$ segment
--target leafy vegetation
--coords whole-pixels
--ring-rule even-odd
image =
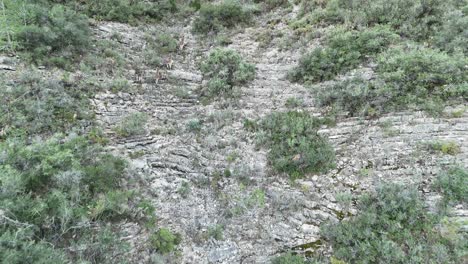
[[[93,89],[88,87],[83,87],[77,82],[72,83],[65,78],[51,78],[46,80],[36,71],[31,68],[28,72],[20,73],[18,77],[7,82],[6,80],[0,81],[0,86],[2,89],[2,96],[0,99],[0,111],[2,114],[0,118],[0,125],[2,128],[3,135],[7,136],[11,134],[24,134],[29,135],[37,133],[43,133],[57,131],[63,132],[70,129],[75,126],[85,126],[93,116],[89,110],[89,103],[87,100],[87,96]]]
[[[408,47],[395,47],[380,55],[378,59],[378,65],[376,69],[377,77],[372,80],[366,80],[360,77],[356,77],[322,87],[316,87],[317,101],[321,106],[331,106],[346,111],[353,116],[361,114],[368,115],[395,110],[401,110],[410,108],[423,109],[434,114],[441,113],[445,102],[467,97],[468,86],[465,72],[466,59],[462,57],[455,57],[436,50],[414,46]]]
[[[195,132],[199,133],[202,129],[203,128],[203,124],[201,120],[197,119],[193,119],[188,122],[186,126],[187,126],[187,130],[191,132]]]
[[[338,0],[318,1],[301,1],[300,18],[290,25],[294,28],[304,28],[318,23],[339,24],[338,30],[334,29],[325,36],[324,46],[316,49],[302,57],[298,66],[289,74],[292,81],[314,83],[334,79],[336,81],[323,87],[314,87],[320,106],[333,106],[334,109],[346,111],[350,115],[373,115],[385,112],[412,108],[421,109],[435,115],[441,114],[447,102],[456,101],[467,97],[468,86],[464,67],[467,63],[465,43],[468,39],[466,32],[467,14],[466,4],[461,1],[445,1],[437,0],[421,1],[383,0],[373,1],[355,0],[351,1]],[[346,73],[362,64],[375,69],[375,77],[370,79],[357,76],[351,78],[335,79],[337,75]]]
[[[436,141],[432,142],[429,142],[427,146],[428,146],[428,149],[432,152],[437,152],[448,155],[455,155],[459,153],[460,153],[460,147],[456,142],[452,141]]]
[[[306,263],[304,259],[304,257],[298,255],[294,255],[290,253],[288,253],[283,255],[282,255],[272,259],[272,264],[304,264]]]
[[[11,26],[17,29],[9,37],[9,43],[15,41],[19,49],[25,51],[25,56],[34,62],[39,63],[50,64],[64,67],[68,64],[67,60],[77,60],[86,50],[90,44],[90,36],[91,32],[89,28],[87,17],[76,12],[62,5],[54,5],[51,7],[33,4],[27,4],[28,1],[20,1],[23,5],[12,5],[13,9],[22,8],[18,10],[11,10],[10,16],[21,14],[23,15],[22,20],[12,20],[11,23],[17,23]],[[9,9],[9,2],[7,2],[5,8]]]
[[[463,53],[465,56],[468,55],[468,48],[465,44],[468,40],[468,5],[462,9],[458,10],[454,10],[446,13],[442,19],[443,23],[437,31],[434,36],[435,46],[442,49],[452,53]]]
[[[340,74],[356,67],[368,56],[377,54],[396,41],[399,37],[386,27],[376,27],[359,31],[345,31],[342,29],[336,30],[329,35],[327,39],[325,48],[316,48],[310,53],[301,58],[299,64],[290,74],[290,80],[304,82],[317,82],[331,79]]]
[[[1,244],[13,259],[27,252],[29,246],[34,251],[23,256],[30,259],[38,258],[38,262],[50,258],[39,251],[35,252],[34,249],[46,248],[46,252],[51,251],[50,257],[59,256],[63,257],[67,249],[63,247],[69,237],[74,236],[80,237],[90,224],[118,217],[125,216],[126,211],[121,208],[128,208],[129,196],[122,196],[123,192],[119,190],[119,183],[123,176],[126,165],[125,161],[105,153],[98,144],[90,144],[88,138],[72,134],[68,136],[57,134],[45,140],[37,139],[29,143],[23,138],[10,137],[0,144],[1,201],[2,221],[6,220],[2,226],[2,231],[6,236],[16,233],[22,234],[18,240],[13,240],[8,244]],[[115,195],[121,198],[114,203],[101,203],[102,199],[114,199]],[[15,243],[30,245],[25,247],[15,246]]]
[[[268,155],[269,162],[275,170],[289,174],[293,178],[300,177],[307,173],[324,173],[333,168],[335,158],[333,149],[326,139],[317,132],[320,126],[324,124],[326,120],[311,117],[308,113],[292,111],[290,112],[279,112],[271,114],[262,120],[259,124],[261,138],[259,143],[270,148]]]
[[[463,252],[463,248],[466,244],[461,235],[447,236],[437,227],[440,221],[439,217],[426,211],[424,203],[417,190],[397,185],[384,185],[374,193],[370,193],[361,197],[358,203],[359,215],[353,217],[347,221],[342,221],[338,223],[325,225],[322,229],[322,234],[332,244],[334,256],[349,263],[434,263],[460,263]]]
[[[465,67],[468,61],[463,57],[453,57],[439,51],[427,48],[413,47],[411,46],[407,48],[400,47],[389,50],[379,57],[376,71],[385,83],[386,97],[390,97],[396,106],[405,105],[420,105],[427,104],[427,101],[445,101],[448,99],[456,97],[468,97],[468,91],[467,86],[468,79]]]
[[[163,254],[166,254],[173,251],[177,245],[181,242],[181,238],[179,234],[174,234],[169,230],[165,228],[161,228],[150,237],[151,244],[152,244],[155,249],[159,252]]]
[[[139,0],[92,0],[84,2],[73,0],[64,1],[54,1],[57,2],[67,2],[68,5],[87,14],[88,16],[103,20],[115,21],[125,23],[137,23],[138,21],[159,20],[163,18],[167,13],[174,12],[177,10],[176,0],[151,0],[147,1]]]
[[[434,183],[433,188],[443,194],[445,204],[456,203],[468,203],[468,171],[462,167],[456,166],[450,168],[446,171],[441,172]]]
[[[118,123],[114,129],[114,130],[118,135],[122,137],[126,137],[145,134],[146,133],[145,128],[145,126],[148,120],[148,117],[146,113],[139,112],[135,112],[130,114],[126,116]]]
[[[223,231],[224,227],[221,225],[214,225],[216,226],[209,227],[208,230],[208,236],[220,241],[223,240]]]
[[[206,34],[210,32],[214,32],[216,33],[220,31],[224,28],[230,28],[240,24],[246,24],[250,22],[252,16],[253,10],[246,7],[238,1],[234,0],[225,0],[218,4],[213,4],[209,3],[203,4],[199,10],[199,15],[195,19],[193,23],[193,30],[195,33]]]
[[[350,116],[365,115],[371,115],[383,111],[382,109],[384,102],[380,101],[379,93],[378,93],[382,86],[381,82],[377,81],[371,81],[358,77],[354,78],[322,87],[315,87],[313,91],[317,94],[316,100],[319,106],[331,106],[335,109],[346,111]]]
[[[301,3],[300,18],[289,25],[298,32],[312,33],[308,37],[321,37],[322,46],[305,55],[289,76],[294,81],[310,84],[331,80],[330,84],[314,87],[318,105],[345,111],[350,115],[369,115],[412,108],[441,113],[447,102],[465,102],[468,97],[467,52],[468,5],[463,0],[374,0],[293,0],[242,1],[116,0],[0,0],[0,49],[1,53],[0,145],[0,263],[127,263],[132,252],[123,232],[123,222],[142,226],[149,237],[136,246],[150,252],[150,262],[165,264],[182,241],[180,235],[157,225],[154,205],[141,197],[137,187],[144,181],[130,179],[126,161],[109,153],[104,146],[109,140],[96,124],[90,102],[97,91],[132,92],[132,73],[146,92],[148,75],[154,73],[172,86],[174,80],[161,67],[172,68],[172,58],[179,60],[184,54],[174,54],[193,42],[171,31],[148,30],[141,45],[129,45],[120,33],[113,33],[108,40],[93,39],[91,27],[105,20],[135,25],[146,22],[178,23],[180,16],[168,18],[166,14],[195,14],[194,19],[181,18],[192,23],[194,33],[216,36],[217,45],[236,44],[240,38],[222,30],[250,25],[259,9],[254,3],[268,11]],[[458,165],[440,173],[431,188],[443,195],[440,211],[429,211],[416,189],[388,184],[358,199],[359,214],[322,227],[322,235],[333,247],[333,256],[324,262],[333,264],[358,263],[466,263],[466,234],[451,226],[445,214],[452,206],[467,203],[467,170]],[[334,167],[335,155],[332,145],[318,131],[330,121],[313,117],[304,111],[274,112],[259,121],[244,120],[244,128],[257,133],[258,145],[268,149],[268,162],[276,172],[288,174],[293,180],[311,173],[326,173]],[[206,180],[218,198],[226,200],[225,217],[237,217],[251,209],[269,206],[267,191],[257,186],[238,196],[223,191],[224,183],[237,179],[242,190],[253,184],[254,169],[240,164],[245,161],[235,149],[237,142],[230,140],[219,145],[225,149],[227,166],[213,172]],[[247,85],[255,78],[255,66],[246,62],[236,50],[214,49],[200,67],[207,84],[203,91],[208,98],[235,96],[236,88]],[[185,132],[201,133],[211,128],[222,129],[226,124],[239,121],[243,114],[230,110],[202,120],[195,118],[187,122]],[[137,112],[124,117],[113,129],[119,138],[146,134],[148,115]],[[252,38],[264,50],[275,37],[288,38],[287,28],[275,26],[288,20],[271,15],[267,16],[267,29]],[[456,142],[434,141],[427,145],[429,150],[456,156],[463,150]],[[320,263],[322,258],[314,260],[288,253],[271,260],[275,264]],[[176,192],[182,199],[197,195],[189,181],[183,181]],[[223,240],[223,225],[212,225],[203,234],[216,240]],[[151,133],[169,136],[178,133],[175,124],[165,128],[154,129]],[[186,101],[193,101],[188,87],[182,85],[173,92]],[[354,200],[352,194],[344,192],[335,198],[349,209]],[[297,109],[305,106],[300,98],[290,97],[284,107]],[[348,76],[361,65],[371,72],[370,76]],[[389,123],[380,125],[383,135],[394,135]],[[134,50],[129,56],[121,53],[121,41]],[[147,151],[135,150],[128,154],[134,159],[141,158]],[[453,108],[452,117],[461,118],[465,109]],[[372,173],[372,168],[365,167],[358,173],[365,177]],[[192,166],[204,166],[198,157],[193,157]],[[199,54],[186,52],[191,56],[182,60],[198,60]],[[40,65],[40,70],[24,67],[25,63]],[[141,52],[141,59],[134,58],[135,52]]]
[[[401,0],[378,0],[374,1],[358,0],[331,0],[327,1],[302,1],[302,15],[308,15],[312,17],[311,22],[324,22],[329,24],[338,23],[349,25],[355,28],[362,28],[367,26],[382,25],[387,25],[391,27],[403,36],[417,40],[429,39],[440,27],[444,21],[444,14],[449,10],[457,10],[463,5],[460,1],[424,0],[409,1]]]
[[[204,78],[208,79],[206,92],[209,97],[220,96],[218,95],[227,96],[232,96],[234,87],[244,85],[255,78],[255,66],[244,61],[240,55],[236,51],[229,49],[216,49],[211,52],[206,60],[201,64],[201,71],[203,72]]]
[[[263,5],[266,10],[270,10],[281,7],[287,7],[291,6],[291,3],[287,0],[254,0],[255,3],[259,3],[263,4]]]

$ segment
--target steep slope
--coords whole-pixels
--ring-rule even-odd
[[[167,57],[169,65],[160,69],[146,68],[124,72],[125,78],[133,81],[134,92],[103,93],[95,97],[94,104],[98,119],[111,137],[111,147],[115,152],[130,158],[134,170],[151,186],[145,193],[157,209],[158,221],[182,234],[181,263],[268,263],[271,257],[291,249],[301,251],[328,250],[322,244],[319,233],[320,224],[328,220],[337,221],[357,212],[352,208],[344,208],[337,203],[335,196],[341,193],[359,194],[372,189],[382,182],[416,183],[429,199],[437,199],[428,188],[441,164],[455,162],[466,165],[468,158],[468,113],[452,118],[447,117],[433,118],[422,112],[403,112],[387,114],[375,119],[339,118],[336,126],[325,127],[319,132],[328,137],[337,152],[337,168],[326,175],[309,175],[303,179],[291,183],[286,176],[273,173],[267,163],[267,150],[256,148],[255,137],[242,126],[245,119],[258,119],[274,111],[287,111],[286,102],[291,98],[300,99],[301,103],[297,108],[321,116],[321,110],[315,107],[311,92],[302,85],[290,83],[286,77],[287,72],[294,67],[303,49],[280,49],[280,42],[293,34],[286,24],[287,16],[294,16],[294,11],[272,26],[270,18],[284,15],[281,10],[274,14],[263,15],[250,27],[232,33],[230,48],[239,51],[247,61],[256,64],[257,72],[255,80],[242,90],[239,101],[219,100],[204,104],[199,96],[198,88],[204,84],[198,65],[209,51],[210,42],[193,35],[189,24],[176,23],[165,31],[178,33],[182,46],[176,53]],[[105,39],[118,32],[123,37],[118,50],[128,56],[127,61],[139,61],[146,44],[141,36],[150,29],[103,21],[96,26],[96,35]],[[127,114],[135,111],[147,113],[150,117],[144,135],[127,138],[118,137],[111,129]],[[453,156],[428,152],[423,143],[438,140],[456,142],[461,151]],[[284,37],[275,39],[265,47],[258,36],[272,31],[282,33]],[[212,233],[221,225],[223,240]],[[202,126],[197,132],[190,129],[191,121]],[[141,234],[132,234],[137,249]],[[466,208],[460,208],[459,213],[467,218]],[[146,254],[136,253],[137,258],[145,258]]]

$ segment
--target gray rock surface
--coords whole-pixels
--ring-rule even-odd
[[[175,55],[172,69],[161,70],[168,78],[154,81],[155,69],[144,69],[142,84],[135,83],[137,93],[99,94],[93,101],[98,119],[106,129],[106,133],[113,138],[111,147],[115,152],[128,157],[135,153],[141,153],[138,158],[130,159],[134,173],[148,183],[147,195],[157,209],[159,223],[182,234],[183,241],[180,246],[182,263],[267,263],[271,257],[289,249],[302,250],[301,245],[319,245],[312,250],[326,250],[326,246],[320,246],[319,225],[326,221],[340,221],[347,213],[356,214],[355,208],[344,208],[335,201],[336,194],[346,192],[356,195],[372,190],[384,181],[419,185],[422,190],[427,189],[442,164],[456,163],[468,164],[468,113],[458,118],[433,118],[422,112],[407,112],[391,113],[375,119],[344,118],[334,127],[323,128],[320,132],[329,138],[337,153],[337,168],[326,175],[310,175],[292,184],[285,175],[277,175],[270,170],[266,160],[267,149],[256,149],[254,137],[242,128],[244,118],[258,119],[274,111],[286,111],[285,103],[288,98],[301,98],[304,110],[320,116],[322,111],[314,106],[313,94],[304,86],[290,83],[285,75],[295,64],[302,53],[301,49],[282,50],[276,45],[280,40],[275,38],[270,45],[263,49],[255,38],[266,26],[267,16],[252,27],[233,34],[229,48],[235,49],[258,68],[256,79],[247,87],[242,87],[240,100],[234,103],[221,99],[205,106],[200,103],[196,91],[203,81],[197,66],[209,50],[204,41],[192,35],[190,26],[174,25],[174,30],[185,36],[186,47]],[[116,31],[123,36],[122,49],[132,60],[137,60],[144,48],[143,29],[116,23],[100,23],[95,33],[102,38],[107,38]],[[111,128],[126,114],[135,111],[146,112],[151,118],[143,135],[125,139],[114,136]],[[461,148],[461,152],[454,156],[429,153],[420,146],[426,141],[447,140],[456,142]],[[223,242],[206,236],[207,230],[216,225],[223,225]],[[203,120],[203,127],[200,134],[187,131],[186,124],[193,119]],[[288,36],[290,30],[283,20],[272,28]],[[460,207],[454,212],[455,216],[467,219],[467,208]],[[216,179],[215,174],[229,168],[233,175]],[[190,192],[184,197],[179,190],[184,182],[189,183]],[[136,248],[145,234],[134,233],[133,243]],[[174,90],[184,88],[189,96],[179,97],[174,94]],[[136,80],[135,72],[125,72],[126,79]],[[137,260],[144,260],[144,254],[136,255]],[[428,191],[425,195],[430,199],[435,195]]]

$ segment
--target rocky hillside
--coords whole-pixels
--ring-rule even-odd
[[[105,151],[128,162],[119,189],[138,192],[137,197],[116,201],[115,215],[104,221],[104,216],[87,217],[97,231],[108,225],[122,234],[117,240],[124,242],[128,250],[107,250],[107,260],[127,260],[131,263],[283,263],[309,263],[312,259],[326,263],[359,263],[361,251],[342,241],[339,235],[328,235],[325,226],[355,221],[363,214],[362,197],[379,192],[380,188],[394,184],[415,189],[424,205],[423,215],[441,215],[437,224],[427,224],[437,237],[426,253],[403,253],[409,260],[413,256],[434,260],[432,247],[440,246],[437,263],[462,263],[466,258],[466,238],[468,215],[467,196],[468,130],[466,60],[463,50],[454,50],[427,43],[439,36],[423,26],[426,20],[408,22],[422,27],[417,32],[431,35],[417,38],[415,33],[403,31],[409,25],[383,21],[366,23],[371,28],[388,24],[393,38],[385,47],[386,33],[379,32],[362,41],[364,48],[346,44],[346,32],[357,32],[356,44],[367,28],[354,23],[352,13],[343,22],[329,20],[330,13],[340,11],[340,1],[255,1],[236,6],[236,2],[214,3],[227,13],[201,2],[201,9],[192,1],[190,6],[179,2],[177,12],[157,20],[126,21],[89,13],[91,43],[71,65],[64,67],[28,58],[22,49],[5,51],[1,58],[0,69],[5,89],[29,84],[21,74],[32,70],[43,79],[59,78],[67,89],[74,89],[74,82],[88,92],[89,111],[94,121],[79,121],[76,129],[65,130],[48,127],[41,131],[25,130],[27,146],[34,136],[45,140],[53,133],[90,135],[90,126],[100,128],[98,137],[106,138]],[[245,64],[254,66],[254,75],[243,83],[228,83],[226,92],[219,93],[210,82],[219,69],[205,71],[203,65],[215,50],[234,50]],[[0,171],[9,167],[17,152],[10,154],[11,140],[24,125],[14,118],[1,124]],[[317,49],[332,49],[337,38],[345,42],[337,54],[320,56],[324,74],[315,76],[313,66],[304,66],[306,55]],[[356,78],[376,90],[376,96],[359,90],[352,96],[340,91],[331,96],[325,93]],[[390,64],[396,57],[384,57],[406,44],[411,73],[402,67],[390,73],[383,59]],[[100,263],[100,259],[77,258],[79,247],[72,249],[74,238],[60,238],[52,243],[72,257],[65,261],[90,261],[82,263]],[[18,232],[21,220],[9,206],[0,208],[4,232]],[[319,123],[312,128],[296,124],[294,118],[268,126],[276,113],[297,113]],[[433,48],[437,58],[431,61],[444,63],[444,69],[424,64],[424,53],[411,65],[411,45],[421,45],[417,52]],[[325,142],[331,150],[292,147],[302,141]],[[378,258],[366,263],[391,263],[375,244],[369,251]],[[410,78],[413,70],[420,74],[408,85],[419,88],[403,90],[407,83],[392,81],[397,71],[401,79]],[[200,20],[204,15],[215,17],[215,26],[201,34],[197,28],[214,22]],[[10,253],[0,255],[6,263],[17,263],[12,247],[7,247]],[[456,85],[449,97],[431,90]],[[143,201],[154,209],[154,217],[145,215],[140,205]],[[278,150],[288,156],[273,158],[276,144],[286,144]],[[459,187],[443,183],[444,176],[459,181]],[[5,103],[13,106],[22,97],[10,96]],[[391,90],[380,91],[376,83],[385,82],[384,89],[402,88],[398,92]],[[362,96],[357,107],[349,108],[354,96]],[[35,235],[31,241],[48,241],[50,237]],[[354,234],[350,241],[359,244],[360,235]],[[36,114],[29,122],[40,122],[41,115]],[[285,139],[274,137],[275,126]],[[341,68],[330,67],[341,58]],[[352,250],[357,256],[347,256],[344,250]],[[441,24],[436,30],[447,31],[447,25]],[[300,129],[287,135],[287,127]],[[372,52],[365,45],[375,42]],[[389,251],[396,262],[397,251]],[[302,77],[290,77],[301,70]],[[440,8],[435,0],[429,7]],[[322,158],[329,153],[334,153],[331,159]],[[171,231],[167,237],[162,233],[162,229]],[[409,240],[402,248],[414,246]],[[391,224],[381,224],[391,232]],[[443,12],[458,12],[456,7]],[[30,220],[42,230],[47,228]],[[406,212],[394,211],[395,217]],[[397,245],[400,238],[390,238]],[[147,222],[157,225],[148,229]],[[400,6],[401,1],[388,1]],[[458,35],[466,38],[465,30]],[[466,12],[461,15],[466,24]],[[235,57],[226,60],[233,63]]]

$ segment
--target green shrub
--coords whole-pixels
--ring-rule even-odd
[[[315,87],[314,91],[316,95],[316,101],[319,106],[331,106],[335,109],[345,111],[351,116],[369,115],[383,111],[382,99],[377,92],[382,88],[382,83],[377,80],[367,80],[357,77],[321,87]]]
[[[289,253],[273,258],[271,263],[274,264],[306,264],[304,257],[298,255],[294,255],[290,253]]]
[[[306,113],[293,111],[289,112],[280,112],[269,115],[260,122],[260,128],[265,139],[260,143],[270,148],[268,155],[269,162],[277,171],[287,173],[294,178],[302,176],[306,173],[325,173],[329,170],[334,167],[334,151],[332,147],[324,137],[320,136],[317,132],[319,128],[325,121],[321,119],[315,118]]]
[[[349,220],[329,224],[322,227],[322,235],[331,243],[335,257],[350,263],[459,263],[463,248],[464,241],[457,237],[445,237],[436,227],[438,223],[438,217],[430,214],[426,211],[424,202],[421,198],[416,189],[395,185],[387,185],[380,188],[375,192],[362,196],[357,203],[360,213]]]
[[[188,197],[191,192],[191,187],[189,183],[190,182],[182,182],[181,186],[178,188],[177,193],[179,193],[183,199],[188,198]]]
[[[3,114],[0,118],[0,126],[4,128],[5,135],[17,132],[28,134],[62,132],[74,126],[89,124],[92,114],[89,110],[89,102],[87,99],[88,88],[83,88],[78,84],[68,82],[64,79],[49,78],[47,81],[37,74],[34,70],[30,69],[28,73],[24,73],[17,78],[13,78],[16,82],[0,82],[0,86],[2,90],[2,96],[0,99],[0,110]]]
[[[109,89],[110,91],[114,93],[123,92],[129,92],[131,88],[131,86],[128,80],[124,78],[116,78],[112,80],[111,80],[109,84],[108,83]]]
[[[195,19],[193,23],[193,32],[198,33],[206,34],[210,32],[219,32],[223,27],[230,28],[240,24],[245,24],[250,22],[252,14],[252,10],[247,8],[242,4],[238,1],[234,0],[226,0],[218,4],[203,4],[199,10],[199,15]]]
[[[42,241],[34,243],[34,238],[32,237],[33,231],[27,228],[20,228],[14,232],[11,230],[5,230],[4,227],[0,229],[0,263],[5,264],[38,263],[42,264],[51,263],[68,263],[63,251],[59,249],[55,249],[49,244]]]
[[[436,32],[434,37],[436,46],[449,52],[462,52],[465,56],[468,55],[468,45],[465,44],[468,42],[468,7],[463,10],[457,10],[450,12],[446,13],[443,19],[443,23],[440,28]]]
[[[219,241],[223,240],[223,229],[224,229],[222,225],[216,225],[212,227],[209,227],[208,230],[208,235],[216,240],[220,240]]]
[[[129,217],[130,215],[129,201],[132,196],[132,193],[128,191],[122,191],[118,190],[116,191],[109,191],[104,194],[99,196],[94,202],[90,209],[90,213],[89,214],[91,219],[109,219],[109,220],[118,218]]]
[[[163,254],[166,254],[171,252],[174,251],[175,247],[181,242],[181,238],[179,234],[174,234],[169,230],[165,228],[161,228],[155,233],[150,236],[150,241],[154,248],[159,252]]]
[[[80,235],[91,225],[98,227],[100,223],[93,217],[94,205],[102,203],[101,200],[115,202],[102,204],[99,218],[103,219],[111,217],[126,216],[127,211],[117,209],[125,206],[125,201],[120,199],[122,192],[117,192],[127,164],[122,160],[104,153],[101,147],[97,144],[91,145],[86,138],[73,135],[66,137],[62,135],[56,135],[46,140],[36,139],[32,141],[21,138],[10,137],[0,144],[0,204],[1,218],[12,219],[1,227],[2,231],[17,233],[26,231],[25,236],[14,239],[10,242],[13,246],[2,243],[1,247],[10,247],[6,254],[11,254],[12,258],[21,254],[27,262],[42,263],[39,250],[43,250],[45,254],[50,254],[48,259],[52,261],[56,259],[68,259],[69,255],[65,258],[63,252],[69,238]],[[23,263],[18,259],[10,263]],[[68,262],[64,260],[56,263]]]
[[[136,0],[92,0],[86,2],[83,9],[91,16],[104,20],[116,21],[126,23],[130,22],[134,24],[138,20],[146,20],[150,19],[155,20],[159,20],[163,18],[166,13],[177,11],[175,0],[152,0],[148,1]]]
[[[429,150],[433,152],[437,152],[442,153],[448,155],[455,155],[461,152],[460,147],[456,142],[452,141],[433,141],[435,142],[430,142],[428,145]]]
[[[291,5],[289,1],[290,0],[254,0],[255,3],[262,3],[266,10],[270,10],[281,7],[288,7]]]
[[[18,46],[15,37],[18,32],[24,27],[24,22],[28,15],[28,10],[24,1],[18,0],[4,0],[0,2],[0,51],[9,51],[11,52],[16,50]]]
[[[327,38],[325,48],[316,48],[311,53],[307,54],[300,59],[299,64],[289,75],[292,81],[311,82],[318,82],[331,79],[340,74],[357,67],[368,56],[377,54],[396,41],[398,38],[388,27],[376,27],[359,31],[345,31],[342,29],[334,30]]]
[[[218,96],[218,95],[231,96],[234,87],[244,85],[255,78],[255,66],[251,64],[246,63],[236,51],[229,49],[217,49],[210,53],[207,59],[201,64],[201,70],[205,78],[209,79],[207,85],[207,93],[209,97]]]
[[[72,136],[65,138],[59,134],[45,141],[37,140],[27,146],[22,139],[8,139],[0,146],[4,152],[0,163],[6,171],[15,174],[20,173],[21,177],[16,179],[10,179],[16,184],[20,183],[21,189],[27,193],[32,192],[44,191],[44,187],[51,186],[64,190],[74,187],[81,184],[86,185],[86,189],[92,193],[97,193],[117,188],[119,183],[117,179],[121,177],[126,166],[124,161],[108,154],[99,154],[100,150],[99,145],[89,145],[85,138],[82,137]]]
[[[452,98],[468,96],[468,88],[466,71],[467,59],[462,57],[453,57],[439,51],[427,48],[422,48],[410,46],[409,48],[394,48],[381,55],[378,61],[378,65],[376,71],[385,83],[385,96],[392,99],[391,100],[395,106],[421,105],[428,104],[428,101],[445,101]]]
[[[203,122],[198,119],[192,119],[194,120],[190,120],[187,124],[187,130],[191,132],[195,132],[197,133],[201,132],[203,126]]]
[[[304,105],[302,98],[292,97],[291,97],[286,100],[285,105],[288,108],[295,108],[300,107]]]
[[[398,31],[398,33],[416,40],[428,39],[442,23],[444,13],[455,8],[452,4],[457,1],[427,0],[417,0],[413,1],[399,0],[376,0],[372,1],[362,0],[332,0],[326,1],[326,6],[322,9],[311,10],[315,20],[331,23],[344,23],[355,28],[359,28],[376,25],[387,25]]]
[[[123,118],[120,123],[115,126],[114,130],[118,135],[122,137],[126,137],[145,134],[145,126],[148,120],[148,116],[146,113],[136,112],[128,115]]]
[[[72,263],[101,263],[105,264],[120,263],[128,263],[128,254],[131,248],[128,243],[120,239],[124,234],[112,229],[113,228],[109,226],[102,228],[96,232],[96,230],[88,230],[84,231],[79,238],[72,241],[69,249],[73,259]]]
[[[155,32],[151,32],[153,33],[146,34],[145,37],[146,42],[149,44],[149,48],[150,48],[156,51],[160,54],[164,54],[171,53],[177,51],[177,40],[170,34],[162,32],[163,33]]]
[[[27,55],[32,61],[49,64],[54,64],[60,66],[66,66],[68,60],[73,60],[78,58],[86,51],[90,44],[90,37],[91,33],[86,16],[81,15],[61,5],[55,5],[50,9],[37,5],[28,5],[30,14],[27,25],[23,27],[17,32],[15,37],[21,49],[25,51]]]
[[[455,202],[467,204],[468,202],[468,172],[465,168],[459,167],[453,167],[448,170],[441,172],[438,176],[433,185],[434,189],[442,193],[446,204]]]
[[[360,77],[356,77],[321,87],[317,86],[313,89],[316,94],[317,103],[321,106],[332,106],[337,109],[346,111],[353,116],[361,114],[368,115],[395,110],[402,110],[410,108],[423,109],[434,114],[438,114],[442,112],[445,102],[468,97],[468,84],[464,68],[466,64],[466,58],[451,56],[436,50],[414,46],[410,46],[406,48],[396,47],[391,49],[379,56],[376,71],[378,76],[371,80],[366,80]]]

